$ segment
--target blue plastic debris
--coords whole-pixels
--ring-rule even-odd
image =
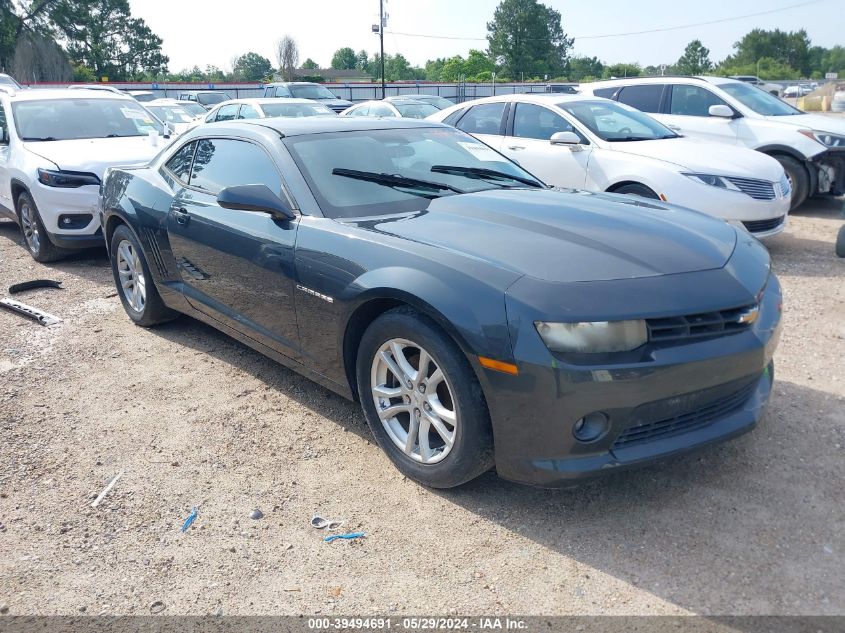
[[[181,529],[182,533],[186,532],[196,518],[198,514],[198,507],[193,507],[191,514],[187,518],[184,523]]]
[[[365,537],[365,533],[361,532],[352,532],[354,533],[332,535],[328,536],[323,539],[325,542],[330,543],[335,540],[340,539],[347,540],[360,538]]]

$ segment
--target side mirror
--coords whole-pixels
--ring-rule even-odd
[[[295,219],[296,215],[288,204],[265,185],[261,184],[231,186],[220,191],[217,197],[217,202],[222,208],[266,213],[278,219],[290,220]]]
[[[553,145],[557,145],[568,146],[571,151],[580,151],[582,142],[578,135],[573,132],[568,131],[564,132],[555,132],[550,138],[550,143]]]
[[[734,112],[729,106],[722,104],[718,104],[716,105],[711,105],[708,110],[710,116],[724,118],[734,118]]]

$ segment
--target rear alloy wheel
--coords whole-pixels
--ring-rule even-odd
[[[138,325],[147,327],[171,320],[179,314],[166,306],[158,293],[142,250],[135,236],[126,225],[120,225],[114,232],[111,241],[110,256],[113,275],[120,299],[128,316]]]
[[[613,193],[638,196],[649,199],[659,199],[659,196],[647,186],[637,183],[630,183],[613,190]]]
[[[42,221],[38,210],[33,200],[29,194],[25,192],[18,197],[17,206],[19,221],[27,248],[34,259],[39,262],[46,263],[58,260],[65,256],[66,252],[53,244],[50,240]]]
[[[369,425],[379,445],[402,473],[424,485],[436,488],[454,487],[477,477],[492,466],[492,432],[487,408],[480,386],[465,357],[452,340],[432,320],[409,308],[398,308],[387,312],[373,322],[362,337],[358,352],[357,377],[360,400]]]

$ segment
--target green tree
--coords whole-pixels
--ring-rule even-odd
[[[503,72],[517,79],[523,77],[541,77],[545,75],[554,76],[560,74],[565,68],[569,50],[574,40],[567,37],[561,25],[561,13],[535,0],[502,0],[494,12],[493,20],[487,24],[489,52],[490,57],[502,66]]]
[[[254,52],[249,52],[236,59],[233,69],[233,74],[236,79],[241,81],[254,82],[260,81],[271,76],[273,72],[273,67],[270,60]]]
[[[821,62],[818,70],[822,77],[829,72],[835,72],[839,74],[840,79],[845,78],[845,47],[838,45],[825,51],[821,58]]]
[[[336,69],[342,69],[349,70],[356,69],[358,61],[356,54],[352,48],[348,47],[343,47],[335,51],[331,61],[331,68]]]
[[[723,66],[754,65],[763,58],[769,58],[794,69],[807,77],[812,71],[810,49],[810,39],[804,29],[793,32],[786,32],[779,29],[772,30],[754,29],[734,44],[735,54],[724,60]]]
[[[302,63],[301,68],[310,70],[319,68],[319,66],[313,59],[309,58],[308,58]]]
[[[713,64],[709,58],[710,50],[703,46],[701,40],[695,39],[690,42],[686,47],[683,54],[675,64],[677,72],[681,74],[692,75],[700,75],[708,72],[712,70]]]
[[[364,50],[360,50],[356,55],[356,62],[355,69],[362,70],[366,71],[368,66],[368,53]]]
[[[609,78],[635,77],[641,75],[642,70],[639,64],[618,63],[609,66],[605,66],[603,70],[602,77],[606,79]]]
[[[108,76],[110,80],[127,80],[142,74],[156,74],[166,71],[168,59],[161,51],[162,39],[154,34],[142,19],[132,17],[128,0],[59,0],[51,3],[49,17],[73,64],[86,66],[95,72],[98,77]]]
[[[602,76],[604,65],[597,57],[573,57],[569,59],[566,75],[570,81],[581,81],[587,77],[597,78]]]
[[[494,62],[483,52],[475,49],[471,49],[464,64],[463,70],[469,81],[478,81],[480,77],[486,77],[492,74],[496,70]]]

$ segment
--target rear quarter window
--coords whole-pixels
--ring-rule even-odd
[[[664,86],[659,84],[651,84],[649,85],[635,85],[622,88],[616,100],[644,112],[656,113],[659,112]]]

